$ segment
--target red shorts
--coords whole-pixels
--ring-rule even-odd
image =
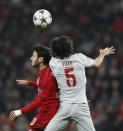
[[[44,129],[47,125],[49,122],[53,117],[56,113],[58,109],[58,106],[54,107],[49,107],[43,106],[40,110],[38,114],[36,114],[29,126],[29,129],[37,128],[40,129]]]

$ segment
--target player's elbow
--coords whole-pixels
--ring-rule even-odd
[[[94,65],[94,67],[99,68],[101,64],[95,62]]]

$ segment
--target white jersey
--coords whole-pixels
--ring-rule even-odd
[[[76,53],[67,58],[63,59],[59,59],[52,57],[52,58],[49,64],[51,69],[52,69],[53,73],[56,78],[58,85],[59,90],[60,88],[60,101],[66,101],[70,103],[87,103],[86,92],[86,82],[85,67],[88,67],[93,65],[94,64],[94,60],[86,56],[81,53]]]

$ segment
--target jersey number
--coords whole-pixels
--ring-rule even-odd
[[[73,73],[73,68],[67,68],[69,69],[64,69],[67,81],[66,79],[66,82],[69,87],[75,87],[76,85],[76,79],[74,74]]]
[[[30,125],[34,125],[35,121],[36,123],[37,118],[33,118],[32,123],[31,121]]]

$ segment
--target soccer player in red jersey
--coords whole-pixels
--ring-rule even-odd
[[[38,46],[33,49],[32,58],[31,56],[32,66],[34,67],[38,67],[39,69],[36,82],[24,80],[16,80],[17,83],[23,85],[29,86],[33,86],[37,88],[38,89],[38,93],[36,97],[31,103],[24,107],[18,110],[11,111],[9,115],[9,118],[12,120],[16,117],[31,111],[35,109],[40,108],[39,112],[36,114],[29,126],[28,131],[43,131],[46,126],[52,118],[56,113],[58,109],[59,105],[58,90],[58,88],[56,80],[48,64],[49,64],[50,58],[51,58],[50,55],[49,49],[43,46]]]

